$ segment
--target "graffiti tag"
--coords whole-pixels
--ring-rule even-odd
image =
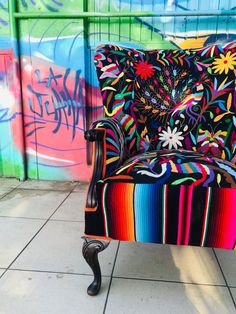
[[[85,122],[85,104],[83,92],[84,84],[81,78],[81,70],[76,70],[74,79],[70,78],[71,68],[66,69],[64,74],[56,74],[50,66],[48,76],[43,79],[40,69],[36,69],[35,72],[37,83],[37,89],[31,84],[27,85],[28,90],[34,97],[30,98],[28,102],[30,110],[35,116],[37,121],[37,117],[48,121],[49,118],[57,123],[52,133],[57,133],[62,124],[67,126],[68,130],[72,129],[72,140],[75,136],[81,118],[82,120],[82,127],[84,130]],[[33,134],[31,133],[27,135]]]

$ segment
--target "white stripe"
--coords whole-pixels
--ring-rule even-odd
[[[27,148],[26,152],[30,155],[39,157],[45,159],[49,160],[58,161],[71,164],[74,164],[74,161],[70,160],[63,159],[49,156],[42,154],[37,152],[31,148]]]
[[[207,209],[205,217],[204,227],[204,231],[202,239],[200,246],[204,246],[203,245],[205,241],[206,233],[206,226],[208,218],[209,207],[210,207],[209,201],[211,194],[211,187],[208,187],[208,194],[207,205]]]
[[[149,171],[145,170],[141,170],[137,171],[138,174],[147,175],[147,176],[156,178],[160,177],[166,172],[167,164],[162,164],[162,169],[161,173],[157,174],[155,174]]]

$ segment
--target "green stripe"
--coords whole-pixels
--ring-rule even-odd
[[[172,185],[177,185],[182,183],[188,180],[195,182],[197,180],[193,178],[181,178],[183,179],[179,179],[173,182],[172,181]]]
[[[132,119],[126,124],[125,129],[126,131],[133,123],[133,119]]]

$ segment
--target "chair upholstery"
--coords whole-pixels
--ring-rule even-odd
[[[236,228],[236,152],[236,41],[223,46],[216,45],[194,50],[139,50],[111,45],[104,45],[97,48],[94,59],[103,100],[105,118],[94,122],[87,134],[87,140],[96,141],[93,177],[89,188],[85,211],[85,235],[89,237],[170,244],[216,247],[235,249]]]

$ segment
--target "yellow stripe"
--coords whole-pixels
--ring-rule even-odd
[[[178,171],[175,164],[174,164],[172,160],[170,160],[169,163],[170,163],[172,172],[178,173]]]
[[[122,167],[121,169],[116,172],[116,174],[118,174],[122,172],[124,170],[130,167],[131,166],[133,166],[136,162],[136,161],[135,159],[132,163],[128,164],[127,165]]]
[[[106,116],[110,116],[109,117],[113,116],[123,107],[124,103],[124,101],[120,106],[116,107],[110,114],[105,106],[104,105],[104,109]]]
[[[107,165],[119,159],[119,155],[118,157],[113,157],[109,159],[106,161],[106,165]]]

